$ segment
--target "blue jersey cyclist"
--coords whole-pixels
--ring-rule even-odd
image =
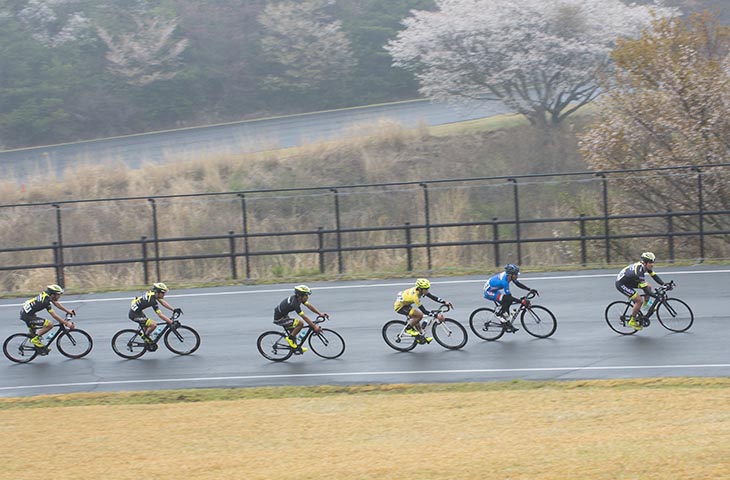
[[[485,283],[483,292],[484,298],[491,300],[499,304],[500,308],[496,315],[505,318],[506,322],[510,307],[513,303],[520,303],[520,300],[513,297],[510,290],[510,282],[522,289],[537,294],[537,290],[531,288],[523,284],[517,280],[520,270],[518,266],[514,264],[508,264],[504,267],[504,271],[493,276]]]
[[[129,319],[139,324],[144,330],[144,340],[149,343],[152,339],[148,338],[157,326],[156,322],[146,316],[144,310],[148,308],[152,308],[159,318],[164,321],[170,326],[173,321],[162,312],[159,305],[161,305],[173,312],[178,311],[183,312],[179,309],[174,309],[164,298],[165,294],[170,290],[163,282],[153,283],[152,288],[140,296],[136,297],[132,300],[128,316]]]
[[[54,311],[53,306],[66,313],[75,316],[75,311],[67,309],[59,302],[60,296],[64,293],[64,289],[58,285],[48,285],[46,289],[37,296],[30,299],[23,303],[20,312],[20,318],[35,335],[31,340],[32,344],[39,349],[42,349],[42,354],[48,354],[48,349],[43,343],[42,336],[53,328],[53,323],[49,320],[37,316],[38,312],[45,310],[57,321],[63,324],[70,329],[74,329],[74,323],[66,320],[62,318]]]
[[[433,337],[423,337],[424,333],[421,326],[421,321],[424,315],[429,313],[421,303],[421,297],[426,297],[441,304],[453,308],[452,304],[430,293],[429,290],[431,285],[429,280],[421,278],[416,280],[415,286],[409,289],[404,290],[398,293],[394,306],[394,310],[398,313],[404,315],[408,318],[406,331],[409,335],[414,336],[428,343],[432,341]],[[443,321],[444,318],[442,314],[437,314],[437,321]]]
[[[635,318],[644,302],[644,297],[636,292],[635,288],[641,288],[647,298],[651,295],[651,286],[647,284],[645,277],[647,273],[660,285],[666,284],[653,269],[656,257],[652,252],[645,252],[641,254],[639,262],[633,263],[623,268],[617,276],[615,284],[616,288],[633,302],[633,307],[631,316],[628,325],[638,331],[643,328],[640,322]]]
[[[310,319],[303,311],[303,306],[305,306],[311,311],[319,316],[329,318],[329,314],[321,312],[308,301],[312,291],[307,285],[299,285],[294,288],[294,294],[284,299],[280,303],[274,310],[274,323],[284,328],[287,333],[286,340],[297,355],[305,352],[309,349],[297,345],[296,337],[304,326],[305,321],[314,332],[320,332],[321,328]],[[304,322],[298,319],[288,317],[293,312],[300,316]]]

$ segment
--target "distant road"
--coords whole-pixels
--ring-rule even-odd
[[[159,163],[186,160],[195,156],[228,153],[241,154],[277,148],[285,148],[318,141],[353,135],[359,126],[389,119],[413,128],[421,124],[433,126],[487,117],[507,112],[506,107],[496,102],[485,102],[478,106],[468,108],[420,100],[403,102],[229,123],[48,146],[0,151],[0,174],[5,178],[15,178],[21,181],[28,176],[51,167],[58,175],[70,166],[88,163],[121,162],[134,169],[146,163]]]

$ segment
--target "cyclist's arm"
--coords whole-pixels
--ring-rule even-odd
[[[52,302],[54,306],[66,313],[71,315],[74,316],[75,316],[75,310],[70,310],[68,309],[59,302]]]
[[[650,276],[658,283],[661,285],[665,285],[665,283],[659,276],[656,272],[652,271],[648,273],[650,274]]]
[[[426,296],[432,300],[439,303],[443,305],[452,305],[447,301],[441,298],[436,296],[429,292],[424,295]]]
[[[326,317],[324,318],[329,318],[329,315],[326,313],[321,312],[315,307],[309,303],[308,302],[303,305],[306,305],[308,309],[319,316]]]
[[[154,310],[158,317],[164,321],[169,324],[172,324],[172,320],[163,313],[159,306],[154,306]],[[168,308],[173,309],[167,303],[162,300],[159,300],[160,304],[161,303]]]
[[[49,314],[58,322],[63,324],[68,328],[73,328],[73,322],[68,321],[63,318],[56,313],[53,309],[48,309]]]
[[[513,283],[518,287],[524,290],[531,291],[529,290],[533,290],[531,288],[525,285],[517,280],[514,280]]]
[[[316,324],[305,314],[303,310],[302,310],[298,312],[298,314],[309,326],[311,328],[316,332],[318,332],[322,329]]]

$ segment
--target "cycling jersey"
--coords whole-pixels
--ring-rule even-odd
[[[156,297],[154,291],[151,290],[144,293],[142,296],[134,298],[131,303],[129,314],[129,318],[133,320],[137,318],[143,317],[146,315],[142,311],[148,308],[152,308],[159,315],[161,311]]]
[[[408,312],[413,307],[417,307],[425,314],[430,313],[422,305],[416,287],[414,287],[398,293],[394,306],[394,310],[397,312],[401,312],[404,308],[408,307]],[[428,292],[423,295],[439,303],[443,304],[447,303],[442,299],[438,297]]]
[[[280,320],[284,318],[288,317],[289,313],[294,312],[301,316],[304,316],[302,305],[308,305],[308,302],[301,302],[300,298],[295,295],[291,295],[291,296],[283,300],[274,310],[274,320]]]
[[[506,272],[502,272],[491,277],[484,285],[484,298],[495,301],[500,301],[503,295],[511,295],[509,276]],[[521,289],[530,290],[527,286],[516,280],[512,282]]]
[[[20,313],[21,319],[32,318],[36,318],[36,313],[45,309],[50,313],[53,312],[51,297],[46,292],[42,292],[37,296],[32,298],[23,303]]]
[[[627,266],[618,273],[616,280],[616,282],[630,288],[640,288],[645,289],[648,285],[645,279],[645,274],[648,273],[655,281],[661,285],[665,284],[653,270],[648,270],[642,262],[637,262]]]

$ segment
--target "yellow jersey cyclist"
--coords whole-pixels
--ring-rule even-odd
[[[424,337],[424,333],[421,324],[424,315],[429,313],[421,303],[421,298],[425,296],[430,299],[441,304],[453,308],[452,304],[434,295],[429,292],[431,285],[429,280],[421,278],[416,280],[415,286],[409,289],[404,290],[398,293],[394,306],[394,310],[398,313],[408,318],[406,332],[429,344],[434,339],[431,337]],[[443,321],[444,318],[442,314],[437,314],[437,321]]]
[[[297,336],[304,326],[304,322],[312,328],[317,334],[322,329],[310,319],[303,311],[303,306],[305,306],[311,311],[319,316],[329,318],[329,314],[321,312],[313,305],[308,301],[313,291],[307,285],[299,285],[294,288],[294,294],[284,299],[280,303],[274,310],[274,323],[284,328],[287,334],[286,338],[289,345],[293,349],[295,354],[301,354],[309,350],[305,347],[298,346],[296,340]],[[303,321],[295,318],[293,319],[288,316],[293,312],[300,316]]]
[[[162,282],[158,282],[153,284],[151,289],[140,296],[136,297],[132,300],[128,316],[129,319],[139,324],[144,330],[145,335],[144,340],[147,342],[151,342],[150,334],[154,331],[157,326],[156,322],[146,316],[144,310],[148,308],[152,308],[159,318],[164,321],[170,326],[173,321],[162,312],[160,305],[173,312],[179,311],[181,314],[183,310],[173,308],[164,298],[165,294],[169,291],[168,287]]]
[[[54,324],[50,321],[37,316],[38,311],[45,310],[57,321],[63,324],[70,329],[74,329],[74,323],[61,317],[54,311],[53,306],[66,313],[75,316],[75,310],[70,310],[63,306],[59,301],[60,297],[64,293],[64,289],[60,285],[53,284],[47,286],[47,288],[37,296],[30,299],[23,303],[20,312],[20,320],[24,322],[30,330],[34,331],[37,334],[30,340],[32,344],[40,349],[42,355],[47,354],[49,350],[47,346],[43,344],[42,336],[52,329]]]
[[[660,285],[666,284],[653,269],[656,258],[652,252],[643,252],[640,257],[640,261],[629,265],[622,269],[617,276],[615,284],[616,288],[633,302],[633,307],[630,319],[628,325],[638,331],[643,328],[640,322],[635,319],[644,301],[644,297],[648,297],[652,295],[652,288],[646,281],[645,277],[647,273]],[[636,292],[635,288],[641,288],[644,292],[644,296],[640,295]]]

